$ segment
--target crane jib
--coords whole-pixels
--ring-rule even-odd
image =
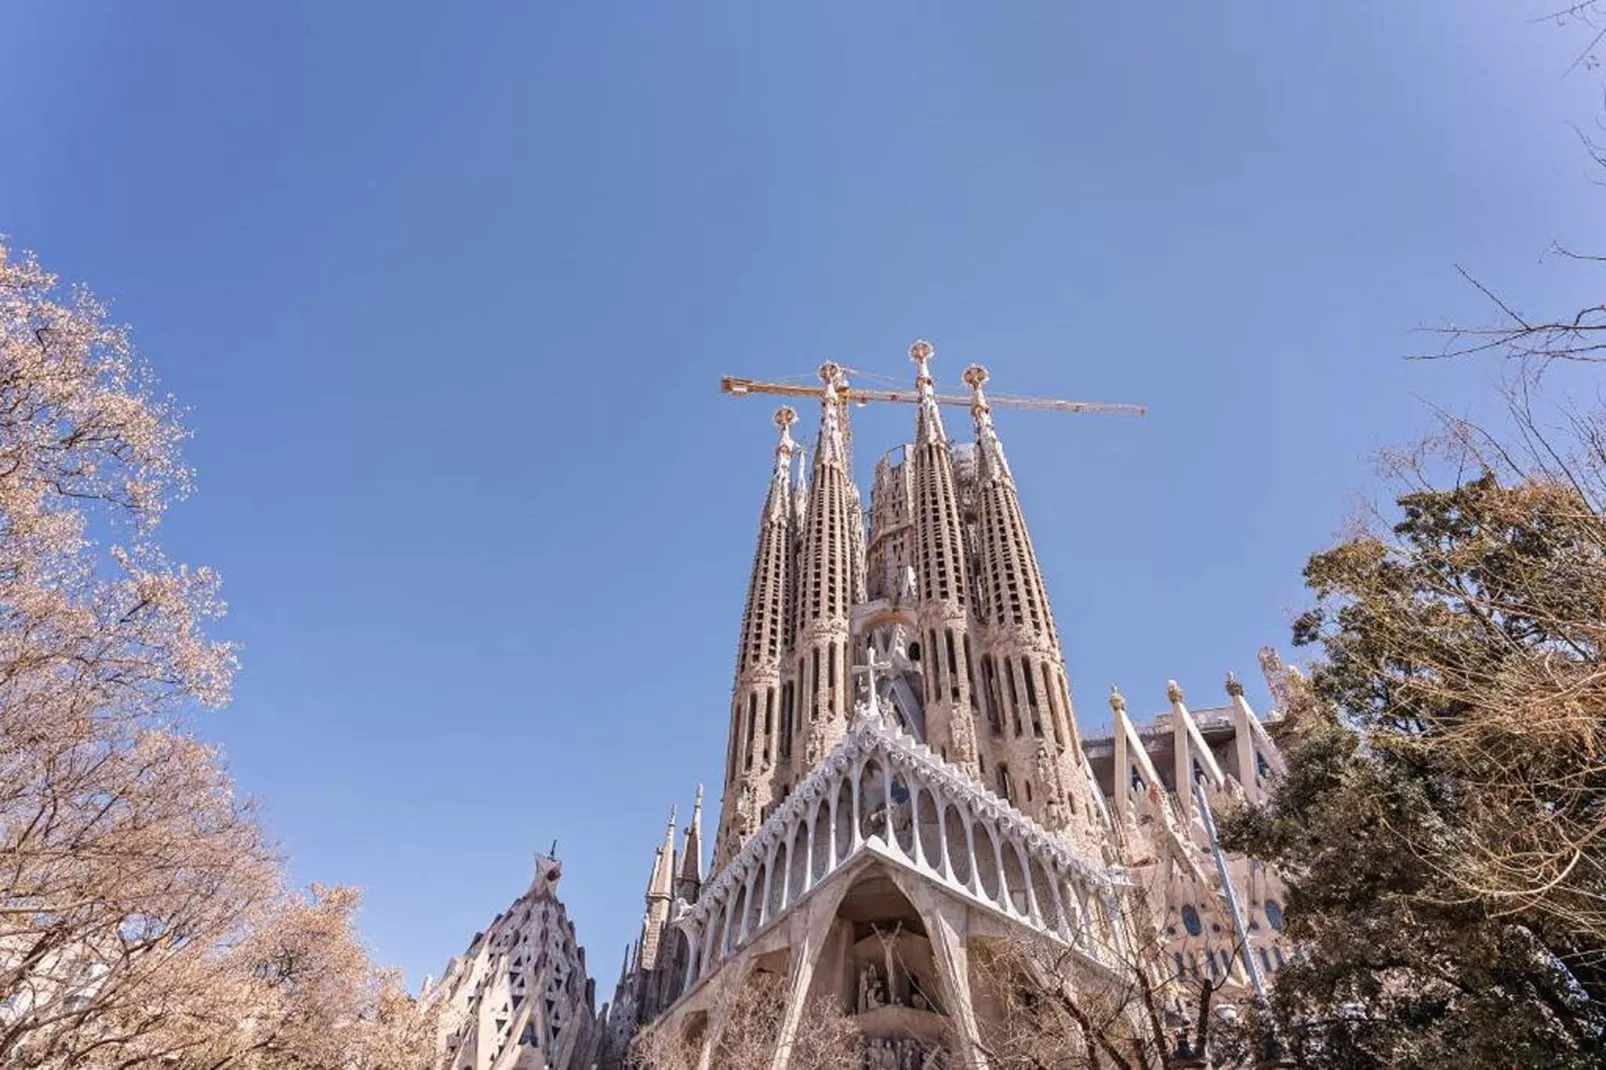
[[[1144,406],[1121,403],[1100,403],[999,395],[987,398],[988,407],[1040,409],[1063,412],[1111,415],[1144,416],[1147,410]],[[725,375],[720,382],[721,392],[738,397],[760,394],[800,397],[819,397],[821,388],[796,384],[766,382]],[[872,401],[911,404],[918,403],[918,395],[911,392],[854,388],[841,383],[838,388],[842,400],[863,403]],[[938,404],[968,408],[972,403],[971,396],[936,394],[933,398]]]

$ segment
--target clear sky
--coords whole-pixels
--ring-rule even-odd
[[[304,879],[360,884],[373,952],[420,980],[525,888],[532,852],[559,839],[568,901],[604,999],[635,926],[666,809],[706,781],[715,812],[734,644],[773,433],[768,402],[719,397],[718,375],[805,376],[825,357],[906,379],[908,341],[931,337],[940,385],[981,359],[1002,391],[1149,404],[1146,421],[1009,412],[998,419],[1048,577],[1085,728],[1101,725],[1112,680],[1142,713],[1160,709],[1168,676],[1210,706],[1229,667],[1257,686],[1255,649],[1286,640],[1304,556],[1330,540],[1373,483],[1367,454],[1426,423],[1425,398],[1463,412],[1486,393],[1492,369],[1404,363],[1400,355],[1434,344],[1413,329],[1485,310],[1453,269],[1462,263],[1526,306],[1575,307],[1587,276],[1541,255],[1553,239],[1598,240],[1601,202],[1570,124],[1592,120],[1591,76],[1563,77],[1577,36],[1523,19],[1539,8],[1503,0],[1350,0],[1344,3],[291,3],[269,5],[14,3],[0,8],[0,232],[111,300],[190,417],[199,492],[171,514],[166,539],[179,558],[220,568],[232,609],[222,631],[246,646],[235,703],[204,720]],[[855,430],[861,468],[910,431],[912,412],[862,410]]]

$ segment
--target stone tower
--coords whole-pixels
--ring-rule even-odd
[[[992,416],[983,367],[965,369],[975,442],[950,442],[938,406],[968,401],[937,394],[929,344],[915,343],[914,438],[875,465],[867,532],[852,471],[841,368],[821,367],[820,422],[810,465],[789,433],[796,414],[782,408],[746,598],[729,715],[724,790],[712,867],[704,880],[691,834],[677,865],[672,828],[653,861],[642,938],[605,1016],[604,1068],[621,1065],[635,1030],[691,1044],[709,1069],[736,990],[754,970],[779,977],[784,996],[772,1067],[784,1070],[806,1006],[822,998],[848,1010],[864,1036],[864,1066],[984,1067],[988,994],[975,988],[972,961],[1012,942],[1050,943],[1077,986],[1127,986],[1138,968],[1161,990],[1203,975],[1226,977],[1227,992],[1264,991],[1263,975],[1284,962],[1278,882],[1260,866],[1221,855],[1211,832],[1210,808],[1239,792],[1254,796],[1281,767],[1272,738],[1236,689],[1231,714],[1194,719],[1173,687],[1172,710],[1143,731],[1115,709],[1116,733],[1089,752],[1075,718],[1063,652],[1017,486]],[[1134,964],[1134,947],[1163,948]]]
[[[726,759],[724,790],[714,858],[716,868],[757,828],[776,791],[776,765],[789,759],[793,741],[790,724],[795,703],[796,675],[792,668],[793,626],[796,503],[791,484],[791,462],[796,447],[789,433],[797,414],[787,406],[776,411],[775,422],[780,431],[772,473],[762,509],[737,652]]]
[[[845,732],[849,709],[850,625],[854,591],[862,567],[857,554],[863,543],[862,525],[844,435],[839,366],[831,362],[821,366],[821,416],[799,547],[797,607],[794,647],[799,699],[796,710],[791,751],[793,780],[811,768]]]
[[[963,376],[971,390],[975,443],[975,553],[977,580],[977,625],[982,637],[981,675],[991,716],[983,748],[991,757],[991,780],[1001,796],[1092,853],[1100,842],[1094,795],[1072,708],[1062,653],[1042,573],[1021,508],[1018,492],[983,389],[989,374],[981,365],[969,365]]]
[[[635,966],[637,970],[650,972],[656,968],[664,929],[668,921],[674,891],[675,841],[676,813],[672,806],[669,817],[663,844],[657,849],[644,898],[645,904],[640,936],[637,942]]]
[[[976,686],[975,663],[968,608],[971,596],[970,564],[952,456],[935,395],[929,364],[934,352],[928,343],[916,342],[909,353],[916,364],[917,415],[914,440],[907,461],[912,502],[912,536],[909,555],[915,578],[914,621],[923,663],[924,718],[927,742],[945,758],[977,779],[982,775],[978,761],[977,725],[982,697]]]

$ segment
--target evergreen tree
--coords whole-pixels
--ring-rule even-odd
[[[1606,529],[1589,476],[1601,471],[1585,461],[1546,472],[1491,471],[1442,491],[1421,482],[1398,499],[1400,517],[1389,532],[1366,531],[1309,560],[1305,574],[1317,604],[1295,624],[1295,642],[1319,647],[1323,656],[1298,698],[1288,774],[1266,807],[1236,814],[1225,823],[1228,844],[1275,863],[1289,883],[1286,919],[1302,954],[1277,979],[1273,1010],[1301,1064],[1347,1068],[1469,1066],[1594,1067],[1606,1060],[1606,943],[1602,909],[1606,901],[1606,764],[1602,763],[1606,676],[1600,655],[1606,624]],[[1463,428],[1454,436],[1463,460],[1489,441]]]

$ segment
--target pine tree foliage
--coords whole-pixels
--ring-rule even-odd
[[[1601,661],[1606,629],[1606,425],[1599,416],[1569,416],[1558,428],[1541,426],[1520,387],[1512,394],[1515,432],[1507,442],[1457,423],[1426,449],[1394,459],[1393,472],[1402,482],[1392,525],[1377,522],[1310,560],[1304,575],[1317,603],[1295,623],[1295,641],[1321,651],[1308,687],[1300,689],[1287,774],[1268,806],[1227,820],[1228,845],[1275,863],[1289,885],[1286,917],[1303,955],[1276,978],[1275,1012],[1296,1052],[1308,1065],[1337,1067],[1598,1066],[1606,1056],[1606,669]]]

